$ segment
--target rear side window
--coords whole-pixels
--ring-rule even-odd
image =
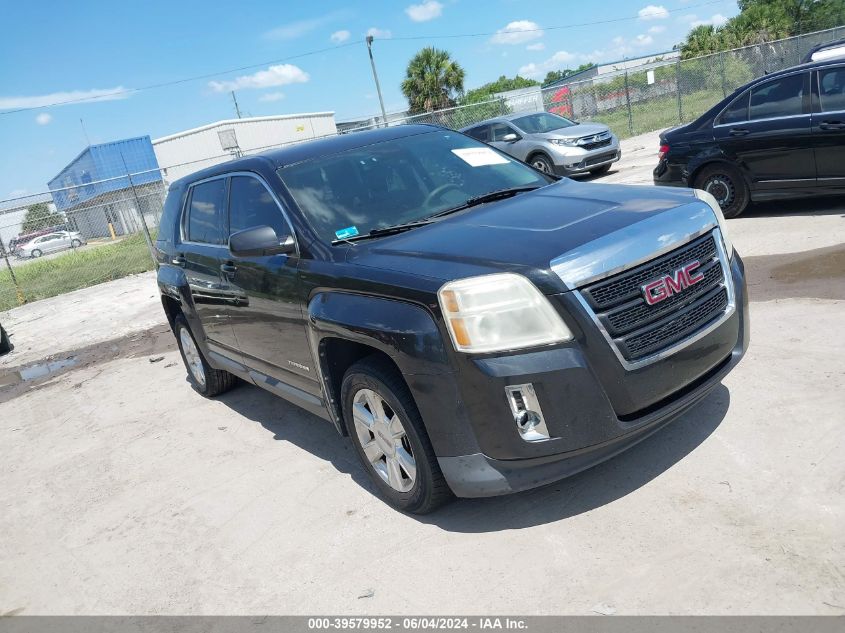
[[[224,244],[224,228],[226,201],[226,180],[221,178],[196,185],[192,187],[186,230],[186,236],[189,241],[210,244]]]
[[[745,92],[733,101],[723,112],[719,120],[719,124],[730,124],[744,122],[748,120],[748,113],[749,93]]]
[[[262,182],[255,178],[247,176],[233,176],[230,181],[229,214],[230,234],[243,230],[260,226],[271,226],[279,237],[291,234],[280,208]]]
[[[480,141],[485,142],[490,141],[489,134],[489,126],[483,125],[482,126],[478,126],[467,131],[468,135]]]
[[[845,67],[824,70],[819,72],[819,91],[821,110],[824,112],[834,112],[845,111]]]
[[[750,109],[750,120],[774,118],[803,114],[803,91],[805,78],[804,74],[794,74],[767,82],[751,90]]]

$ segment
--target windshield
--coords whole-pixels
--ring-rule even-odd
[[[316,158],[279,169],[278,174],[320,238],[329,242],[368,233],[372,230],[417,221],[465,203],[468,199],[506,188],[544,186],[552,180],[529,167],[457,132],[437,131],[382,142]]]
[[[521,117],[511,120],[514,124],[526,133],[545,133],[576,125],[576,123],[570,120],[558,115],[547,113],[540,113]]]

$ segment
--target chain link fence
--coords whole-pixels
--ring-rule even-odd
[[[151,248],[156,236],[169,180],[236,157],[233,153],[199,158],[191,162],[73,186],[57,187],[39,194],[0,201],[0,311],[155,268]],[[587,80],[523,90],[482,102],[391,120],[390,124],[430,123],[456,130],[507,113],[549,111],[581,121],[597,121],[607,124],[621,139],[691,121],[752,78],[797,64],[813,46],[845,37],[845,26],[688,60],[672,59],[656,60],[649,65],[593,77]],[[379,127],[376,122],[357,127],[343,126],[344,133]],[[282,146],[277,144],[254,149],[249,154]]]

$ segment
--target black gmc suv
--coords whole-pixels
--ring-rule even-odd
[[[565,477],[613,456],[660,428],[704,396],[739,362],[750,339],[743,265],[727,237],[717,201],[704,192],[575,182],[545,174],[459,133],[431,126],[403,126],[318,140],[217,165],[171,184],[157,243],[162,302],[195,389],[206,397],[220,394],[240,379],[268,390],[331,422],[341,435],[349,435],[365,467],[385,499],[399,509],[427,513],[452,496],[491,496],[527,489]]]
[[[718,201],[726,218],[737,217],[751,201],[845,194],[845,57],[841,57],[800,65],[759,78],[743,86],[691,123],[667,130],[660,137],[659,161],[653,172],[654,184],[693,187],[710,192]]]

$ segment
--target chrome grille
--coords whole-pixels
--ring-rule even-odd
[[[607,138],[593,142],[584,143],[580,146],[587,150],[592,150],[611,145],[611,138]]]
[[[721,249],[717,247],[717,234],[710,232],[680,247],[633,268],[580,289],[581,297],[622,359],[633,365],[692,336],[725,315],[732,303],[727,267]],[[642,286],[671,273],[696,260],[701,263],[698,271],[704,277],[698,282],[654,305],[649,305],[644,298]]]

